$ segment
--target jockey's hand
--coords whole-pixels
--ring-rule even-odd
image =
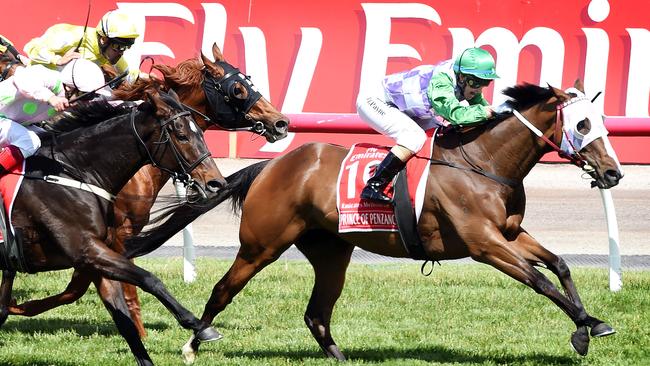
[[[63,56],[58,60],[56,61],[56,65],[59,66],[65,65],[74,59],[80,58],[83,56],[79,53],[74,51],[75,50],[70,50]]]
[[[49,104],[58,112],[60,112],[64,110],[69,106],[69,102],[67,98],[54,95],[48,101]]]

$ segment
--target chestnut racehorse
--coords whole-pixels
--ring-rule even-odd
[[[203,138],[203,134],[195,125],[190,112],[185,110],[173,94],[167,95],[152,89],[147,91],[147,101],[137,106],[127,103],[115,107],[103,100],[73,107],[51,126],[57,134],[42,137],[42,146],[35,155],[26,159],[24,172],[22,182],[16,194],[11,217],[18,249],[5,251],[0,266],[3,270],[3,279],[0,288],[0,325],[6,320],[13,279],[16,270],[32,273],[74,268],[76,272],[94,282],[100,291],[114,291],[110,288],[99,288],[99,283],[102,277],[135,285],[152,294],[172,313],[182,327],[193,330],[196,336],[207,341],[217,339],[221,336],[206,323],[202,322],[176,301],[156,276],[137,266],[111,247],[116,228],[112,204],[117,194],[138,169],[150,163],[188,182],[191,173],[193,185],[201,185],[200,190],[209,191],[215,180],[222,179]],[[153,365],[138,335],[123,298],[103,294],[102,298],[120,333],[127,342],[139,365]]]
[[[555,147],[571,155],[571,159],[589,173],[599,187],[608,188],[616,185],[622,176],[618,162],[609,146],[602,117],[587,98],[575,88],[571,94],[555,88],[521,85],[503,91],[512,99],[509,104],[515,112],[505,113],[483,125],[460,132],[451,132],[437,138],[433,153],[422,211],[417,227],[427,259],[436,261],[468,257],[490,265],[548,298],[570,317],[578,329],[571,335],[571,344],[580,355],[588,352],[589,335],[597,337],[615,333],[610,326],[586,312],[564,260],[543,247],[521,225],[525,210],[524,178],[543,155]],[[294,243],[314,267],[315,283],[304,317],[307,326],[326,355],[341,360],[346,359],[329,332],[333,308],[343,288],[346,271],[355,245],[371,252],[393,257],[409,257],[397,233],[378,232],[338,233],[337,177],[348,148],[323,143],[309,143],[273,160],[261,162],[239,171],[227,178],[228,184],[209,200],[212,208],[230,197],[241,209],[240,240],[241,246],[230,269],[214,287],[201,319],[209,323],[229,304],[255,274],[274,261]],[[197,211],[189,206],[181,206],[160,226],[126,242],[126,256],[142,255],[154,249],[210,207]],[[193,360],[200,342],[192,338],[183,348],[188,361]],[[546,267],[558,277],[564,292],[560,291],[536,266]]]
[[[201,60],[191,59],[182,62],[175,67],[164,65],[153,65],[163,75],[163,81],[153,78],[142,78],[131,85],[124,85],[113,93],[115,98],[125,100],[141,100],[145,89],[162,83],[164,88],[172,88],[178,95],[181,101],[194,112],[198,126],[204,131],[213,125],[230,129],[250,130],[265,137],[267,141],[274,142],[287,136],[289,119],[281,113],[267,100],[258,93],[248,78],[227,62],[216,44],[212,48],[214,62],[201,54]],[[125,238],[140,232],[149,221],[149,214],[159,192],[169,179],[168,174],[148,164],[140,169],[119,194],[115,203],[116,222],[121,223],[118,228],[114,248],[120,253]],[[92,279],[80,273],[75,272],[70,283],[63,293],[39,300],[28,301],[22,304],[10,306],[9,315],[34,316],[55,307],[74,302],[85,293]],[[127,304],[141,336],[146,335],[140,314],[140,307],[135,287],[125,284],[123,286]],[[99,291],[100,296],[107,291]],[[120,293],[111,296],[122,296]]]

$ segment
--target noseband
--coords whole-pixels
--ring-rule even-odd
[[[266,132],[266,128],[262,122],[258,121],[254,121],[248,113],[252,107],[262,96],[250,80],[250,76],[245,75],[238,69],[227,63],[222,61],[215,62],[224,69],[224,76],[219,79],[217,79],[206,70],[204,70],[204,80],[202,85],[207,99],[209,107],[218,121],[219,126],[226,130],[236,131],[241,130],[250,131],[262,135]],[[247,98],[243,99],[236,96],[236,88],[237,84],[241,84],[247,91]],[[249,127],[238,127],[246,121],[253,124]],[[206,116],[201,114],[206,121],[211,121]],[[196,114],[198,112],[192,109]]]
[[[182,182],[187,186],[192,186],[196,184],[191,177],[190,174],[202,161],[211,156],[209,151],[198,157],[195,162],[189,163],[177,149],[175,145],[171,143],[171,139],[167,125],[171,122],[189,115],[191,117],[191,111],[182,111],[173,115],[166,119],[159,121],[161,128],[161,132],[159,141],[155,143],[157,149],[152,154],[138,133],[135,124],[135,117],[137,108],[133,108],[131,114],[131,123],[133,132],[136,137],[146,152],[149,160],[153,166],[171,175],[174,180],[178,180]],[[168,145],[172,151],[177,162],[180,167],[180,171],[176,171],[165,167],[159,164],[153,157],[162,145]]]

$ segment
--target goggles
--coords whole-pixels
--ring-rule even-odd
[[[491,80],[486,79],[482,79],[467,75],[466,76],[466,85],[470,87],[471,88],[477,89],[479,88],[488,86],[491,82]]]
[[[112,49],[116,51],[123,52],[127,50],[133,45],[134,41],[133,39],[117,38],[109,38],[109,45]]]
[[[123,52],[127,50],[132,46],[130,45],[129,45],[118,43],[111,42],[110,45],[110,47],[114,50],[119,52]]]

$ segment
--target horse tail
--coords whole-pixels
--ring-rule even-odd
[[[149,223],[155,226],[146,230],[135,236],[126,239],[124,244],[125,250],[124,255],[128,258],[139,257],[150,253],[162,245],[174,235],[200,216],[227,200],[231,198],[233,211],[237,212],[241,211],[242,206],[251,185],[255,179],[267,164],[269,160],[264,160],[236,172],[225,178],[227,184],[203,203],[183,203],[163,212]]]

